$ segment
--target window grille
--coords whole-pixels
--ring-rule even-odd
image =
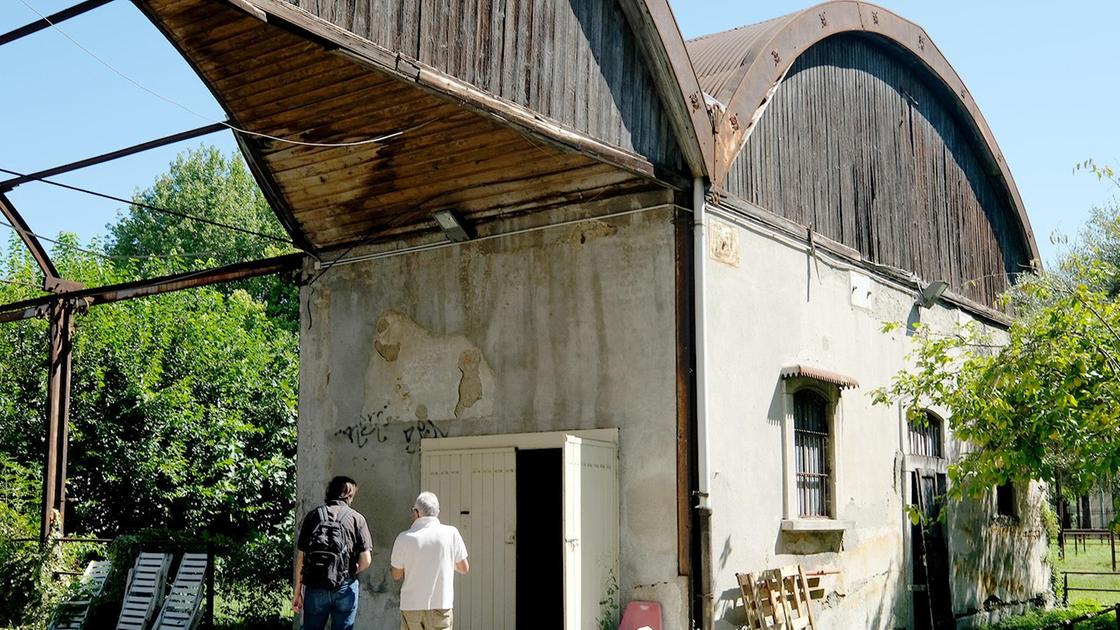
[[[941,418],[931,412],[927,411],[925,415],[925,422],[924,426],[913,422],[909,423],[910,454],[938,458],[943,458],[943,428]]]
[[[794,394],[794,432],[796,472],[796,484],[800,517],[831,517],[831,496],[830,435],[827,402],[817,393],[805,390]]]

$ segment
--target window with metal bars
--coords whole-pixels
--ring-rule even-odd
[[[794,393],[794,447],[796,467],[796,485],[799,513],[800,517],[831,517],[831,467],[829,406],[824,397],[812,390],[802,390]]]
[[[925,424],[910,422],[909,427],[910,454],[938,458],[943,458],[943,424],[941,418],[929,411],[925,411]]]

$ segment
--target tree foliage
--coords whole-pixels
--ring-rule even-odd
[[[152,185],[134,196],[134,200],[144,206],[131,206],[122,212],[115,223],[108,226],[109,237],[106,249],[109,255],[129,259],[137,277],[150,277],[163,273],[193,270],[274,256],[295,251],[283,242],[289,240],[241,157],[235,154],[227,157],[215,148],[206,146],[181,153]],[[298,331],[298,292],[293,282],[278,275],[247,280],[218,287],[225,296],[240,288],[265,305],[268,313],[292,331]],[[154,210],[150,207],[203,218],[218,224],[235,226],[246,231],[238,231]],[[269,235],[272,239],[250,233]]]
[[[1116,301],[1120,278],[1120,216],[1115,208],[1096,211],[1079,243],[1064,255],[1052,271],[1022,279],[1004,299],[1014,316],[1007,333],[970,325],[949,332],[918,326],[915,347],[911,354],[912,368],[897,375],[891,384],[873,393],[877,404],[903,403],[912,422],[924,422],[924,408],[932,407],[946,413],[952,433],[966,445],[960,461],[950,468],[955,494],[979,495],[993,485],[1013,480],[1059,480],[1074,492],[1086,491],[1096,482],[1113,478],[1120,467],[1120,302]]]
[[[67,530],[110,537],[154,527],[217,532],[247,539],[263,537],[284,545],[294,503],[295,416],[298,366],[296,333],[290,318],[297,312],[291,279],[273,277],[237,286],[207,287],[95,307],[75,318],[69,466]],[[80,249],[73,235],[63,235],[52,254],[63,276],[94,286],[279,253],[272,243],[212,226],[203,227],[138,208],[111,227],[107,246],[95,242]],[[151,188],[136,195],[144,202],[280,235],[281,231],[239,159],[227,159],[211,148],[183,153]],[[45,320],[0,324],[0,451],[22,466],[39,467],[43,458],[48,338]],[[13,239],[0,266],[1,277],[13,282],[0,284],[0,304],[37,295],[38,270],[22,246]],[[150,257],[149,253],[217,252],[204,258]]]

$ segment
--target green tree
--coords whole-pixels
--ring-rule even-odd
[[[904,403],[912,422],[924,422],[923,408],[933,406],[947,412],[952,433],[966,444],[962,457],[950,470],[955,496],[980,494],[994,485],[1013,480],[1060,480],[1067,489],[1084,493],[1096,483],[1114,478],[1120,467],[1120,302],[1116,301],[1120,278],[1120,214],[1113,208],[1096,211],[1078,243],[1059,260],[1052,271],[1023,279],[1004,298],[1014,319],[1006,333],[983,329],[974,324],[950,332],[918,327],[911,359],[913,367],[897,375],[889,385],[873,392],[878,404]],[[896,330],[899,324],[888,324],[885,332]]]
[[[297,294],[291,278],[269,277],[232,285],[215,286],[99,306],[77,316],[74,343],[68,487],[67,531],[112,537],[153,528],[180,530],[192,536],[212,532],[238,540],[239,547],[268,562],[231,561],[241,573],[223,567],[221,575],[258,585],[287,581],[289,566],[280,560],[289,554],[294,493],[298,359]],[[62,234],[51,253],[63,276],[91,287],[288,252],[277,242],[134,207],[109,228],[109,242],[80,245],[73,235]],[[140,202],[272,234],[283,234],[240,159],[224,157],[211,148],[183,153],[151,188],[135,195]],[[46,320],[0,324],[0,459],[37,471],[43,460],[48,340]],[[0,263],[0,304],[37,296],[41,275],[25,248],[13,236]],[[25,523],[38,522],[37,505],[23,517]]]
[[[141,204],[124,209],[115,223],[108,225],[109,236],[106,250],[109,255],[130,259],[137,277],[149,277],[165,272],[186,271],[291,253],[295,248],[285,244],[289,239],[239,154],[225,156],[215,147],[204,146],[180,153],[165,172],[148,188],[134,195],[134,201]],[[218,289],[227,295],[242,289],[267,306],[269,315],[276,317],[290,330],[298,331],[298,289],[287,279],[273,276],[232,283]],[[238,231],[154,210],[151,206],[243,229]]]

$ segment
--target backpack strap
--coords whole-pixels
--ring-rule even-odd
[[[325,522],[330,520],[330,513],[325,504],[319,506],[317,510],[320,522]]]

